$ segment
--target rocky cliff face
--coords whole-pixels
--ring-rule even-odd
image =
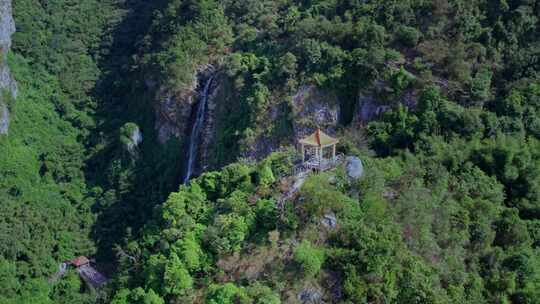
[[[299,88],[292,98],[294,115],[293,124],[294,134],[296,139],[303,137],[313,132],[317,128],[322,128],[325,132],[333,134],[339,122],[340,108],[340,102],[338,98],[335,94],[321,90],[314,86],[306,86]]]
[[[210,77],[214,77],[209,89],[209,95],[205,112],[201,136],[197,149],[198,153],[194,168],[192,174],[196,176],[207,170],[207,164],[208,152],[214,140],[215,134],[215,115],[217,100],[216,96],[222,94],[223,82],[223,78],[219,72],[211,65],[206,65],[199,68],[195,80],[189,89],[183,92],[176,94],[165,92],[158,94],[163,97],[156,103],[155,108],[156,119],[155,128],[157,132],[159,142],[163,144],[172,138],[177,138],[184,142],[183,151],[187,150],[187,143],[185,142],[189,137],[197,105],[200,101],[203,88]],[[146,83],[150,87],[154,85]]]
[[[158,134],[158,141],[163,144],[172,137],[182,138],[188,125],[191,112],[191,109],[195,101],[194,94],[195,96],[195,89],[179,94],[174,95],[169,93],[164,94],[162,98],[155,105],[156,121],[155,128]]]
[[[298,88],[290,98],[291,101],[288,107],[283,107],[283,104],[271,106],[263,121],[270,123],[262,134],[258,134],[248,152],[241,156],[256,159],[261,159],[284,146],[296,146],[297,140],[313,132],[316,128],[320,128],[330,134],[334,134],[339,123],[340,113],[340,101],[336,95],[330,92],[320,89],[313,85],[308,85]],[[288,122],[292,130],[285,133],[281,132],[277,134],[270,130],[278,124],[283,123],[284,116]]]
[[[15,98],[17,93],[17,87],[15,82],[11,75],[7,62],[7,54],[11,46],[11,36],[15,31],[15,25],[12,16],[12,5],[11,0],[0,0],[0,134],[7,134],[9,127],[9,115],[7,97]]]
[[[418,92],[412,89],[406,90],[400,98],[396,100],[388,101],[383,97],[384,91],[388,89],[388,84],[381,80],[376,81],[371,89],[358,92],[358,99],[356,107],[356,111],[353,116],[353,123],[360,125],[367,125],[371,121],[398,104],[402,104],[410,109],[415,108],[417,99]]]
[[[171,138],[175,137],[181,139],[185,136],[190,123],[190,120],[194,104],[197,103],[199,91],[204,84],[200,79],[207,79],[213,69],[208,66],[203,66],[198,69],[197,76],[188,90],[174,94],[166,91],[158,92],[159,100],[155,105],[155,111],[156,119],[155,128],[158,134],[158,139],[160,143],[164,143]],[[147,86],[152,87],[155,85],[147,82]]]
[[[197,78],[190,89],[177,95],[162,94],[163,98],[156,105],[156,129],[159,141],[164,144],[168,139],[176,137],[184,141],[184,151],[186,142],[190,134],[194,111],[200,99],[201,90],[210,76],[213,76],[209,92],[200,142],[197,148],[197,158],[193,173],[194,177],[206,171],[216,169],[225,163],[217,161],[220,148],[215,146],[219,131],[217,127],[222,127],[222,121],[230,110],[223,109],[239,98],[230,79],[223,73],[209,66],[200,67]],[[265,112],[262,121],[274,123],[264,128],[262,132],[257,132],[249,145],[247,151],[242,150],[237,156],[258,159],[262,158],[283,146],[294,145],[297,139],[309,134],[319,127],[332,135],[338,126],[340,117],[340,101],[337,95],[311,85],[301,87],[289,97],[276,93],[274,105]],[[276,124],[287,124],[284,130],[276,131]]]
[[[280,95],[277,91],[273,96],[273,105],[267,109],[260,121],[271,122],[267,127],[257,131],[248,145],[241,143],[236,143],[245,146],[247,150],[241,150],[239,155],[231,155],[230,159],[217,161],[220,147],[216,147],[216,140],[226,114],[234,110],[233,102],[239,98],[230,79],[224,74],[210,66],[203,66],[198,70],[196,79],[189,90],[176,95],[162,94],[163,98],[156,105],[156,128],[160,142],[164,143],[169,139],[175,137],[184,142],[183,151],[186,151],[186,141],[189,137],[193,121],[193,116],[203,88],[208,79],[212,77],[203,124],[197,149],[197,157],[193,172],[194,177],[206,171],[216,169],[236,157],[260,159],[284,146],[295,145],[298,139],[307,135],[319,128],[330,134],[334,134],[340,122],[340,106],[343,102],[335,93],[310,85],[300,87],[291,95]],[[393,107],[400,103],[410,108],[415,108],[417,95],[414,89],[407,89],[397,99],[389,97],[389,84],[379,79],[371,88],[359,92],[352,124],[365,125]],[[276,133],[276,125],[287,123],[287,130]],[[254,125],[252,129],[261,129]],[[229,107],[225,112],[222,107]]]

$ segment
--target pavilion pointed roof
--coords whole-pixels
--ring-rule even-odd
[[[308,136],[304,138],[299,140],[300,143],[304,145],[313,146],[324,147],[334,145],[336,144],[340,141],[328,135],[319,129],[318,128],[315,132]]]
[[[79,267],[86,264],[90,263],[89,259],[87,257],[83,256],[79,256],[77,257],[72,259],[68,261],[66,261],[70,264],[74,265],[75,267]]]

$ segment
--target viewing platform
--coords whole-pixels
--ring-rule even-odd
[[[317,129],[314,133],[300,140],[299,139],[301,158],[301,162],[293,167],[293,175],[303,172],[310,171],[322,172],[336,167],[343,159],[343,155],[336,155],[336,146],[339,142],[339,140],[328,135],[319,129]]]

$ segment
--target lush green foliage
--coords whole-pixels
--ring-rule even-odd
[[[73,270],[55,284],[47,281],[61,261],[80,254],[97,256],[99,264],[111,269],[112,280],[98,301],[116,303],[274,303],[298,301],[298,295],[315,290],[328,302],[357,303],[536,303],[540,287],[540,6],[537,1],[440,0],[378,1],[163,0],[151,1],[61,0],[43,1],[14,0],[17,29],[9,63],[19,84],[19,98],[9,103],[12,120],[9,136],[0,137],[0,303],[92,303],[97,295],[87,292]],[[275,153],[258,162],[236,160],[265,144],[274,147],[291,143],[295,116],[293,95],[308,84],[339,96],[341,151],[362,157],[366,175],[357,181],[348,178],[344,168],[309,176],[297,195],[277,206],[292,181],[287,179],[293,160],[288,152]],[[190,91],[206,63],[217,67],[222,96],[217,97],[215,142],[208,158],[209,166],[223,169],[206,173],[178,189],[181,138],[158,146],[155,132],[155,101],[164,91],[178,96]],[[358,95],[371,95],[384,112],[373,121],[358,123]],[[135,153],[126,148],[135,129],[142,130],[143,141]],[[336,228],[325,227],[320,219],[335,214]]]
[[[18,31],[13,37],[13,49],[9,57],[9,64],[18,83],[19,90],[18,98],[10,104],[11,125],[9,135],[0,137],[0,254],[0,268],[2,273],[0,303],[93,303],[95,295],[79,293],[84,288],[76,272],[70,271],[65,279],[55,285],[48,284],[48,277],[58,270],[58,263],[80,254],[92,255],[97,249],[90,236],[95,218],[91,211],[98,195],[89,185],[84,172],[87,157],[85,141],[96,124],[92,116],[97,103],[90,92],[100,73],[96,61],[102,33],[105,28],[109,5],[102,1],[48,1],[45,6],[32,1],[14,1],[14,14]]]
[[[314,276],[319,272],[324,261],[324,252],[318,248],[314,248],[308,241],[304,240],[295,249],[294,254],[294,258],[297,263],[299,263],[304,273],[309,276]]]

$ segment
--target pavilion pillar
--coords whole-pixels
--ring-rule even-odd
[[[322,146],[318,148],[319,156],[319,170],[323,169],[321,167],[323,159],[323,148]]]
[[[303,164],[305,161],[305,151],[304,146],[302,143],[301,145],[302,161]]]
[[[332,147],[332,158],[335,159],[336,155],[336,147],[335,143]]]

